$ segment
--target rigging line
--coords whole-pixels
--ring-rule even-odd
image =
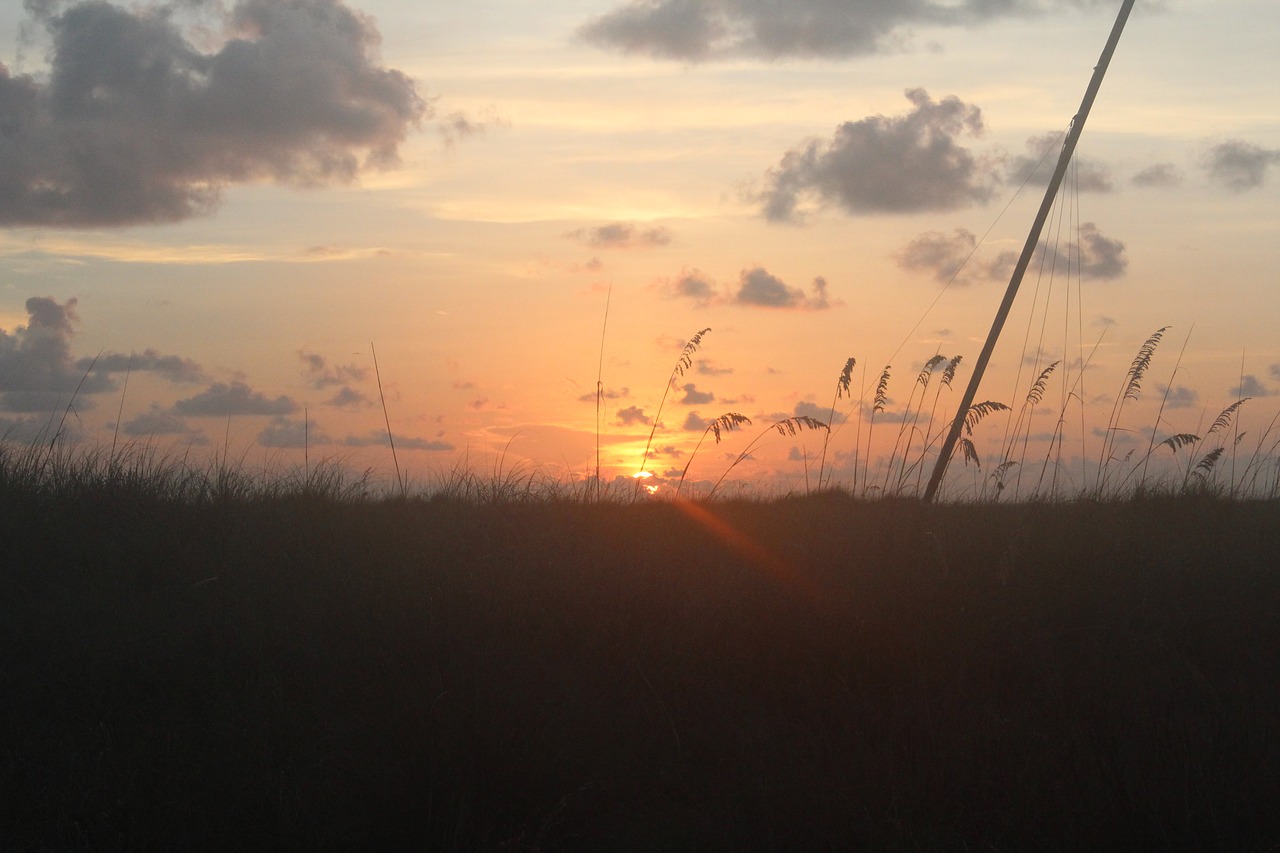
[[[1018,399],[1031,331],[1035,325],[1037,310],[1041,312],[1040,332],[1038,338],[1032,373],[1038,379],[1041,368],[1046,326],[1052,302],[1053,288],[1057,268],[1063,221],[1066,217],[1066,200],[1059,196],[1055,199],[1048,230],[1053,234],[1051,255],[1048,241],[1039,241],[1040,254],[1035,289],[1032,296],[1030,312],[1027,319],[1027,326],[1019,360],[1011,400]],[[1034,414],[1034,406],[1029,407],[1025,401],[1020,407],[1018,428],[1025,430],[1015,478],[1015,490],[1020,489],[1024,471],[1032,421]],[[1011,454],[1017,443],[1018,435],[1016,430],[1011,437],[1006,433],[1007,446],[1005,452]],[[1039,308],[1041,290],[1045,292],[1043,307]],[[1046,289],[1046,267],[1048,272]],[[1069,164],[1068,169],[1073,168],[1073,164]]]
[[[1074,222],[1078,212],[1078,198],[1073,199],[1069,193],[1060,198],[1061,206],[1059,216],[1055,226],[1053,270],[1051,277],[1055,277],[1060,257],[1064,257],[1066,281],[1065,288],[1064,315],[1069,312],[1072,243],[1068,242],[1065,253],[1061,252],[1062,240],[1062,230],[1068,221]],[[1043,352],[1052,302],[1052,280],[1049,293],[1046,297],[1044,312],[1042,319],[1040,337],[1037,347],[1039,352]],[[1052,454],[1057,437],[1057,430],[1055,426],[1037,484],[1037,492],[1043,481],[1045,469]],[[1068,182],[1078,182],[1079,168],[1078,163],[1074,158],[1068,165]],[[1023,468],[1029,448],[1030,436],[1028,423],[1028,435],[1024,437],[1022,453]],[[1063,361],[1065,361],[1067,341],[1064,336],[1063,347]],[[1039,367],[1039,353],[1037,359],[1037,370]]]
[[[1031,310],[1028,317],[1026,330],[1022,344],[1021,351],[1025,357],[1033,325],[1044,275],[1045,255],[1042,251],[1036,284],[1031,303]],[[1018,423],[1014,424],[1012,414],[1006,422],[1006,430],[1002,440],[1002,454],[1007,458],[1016,440],[1016,435],[1011,437],[1011,429],[1016,433],[1017,428],[1020,424],[1022,416],[1022,406],[1018,411]],[[1020,359],[1016,370],[1013,389],[1010,397],[1010,401],[1018,399],[1018,390],[1021,386],[1022,379],[1023,361]],[[1060,201],[1055,199],[1054,216],[1060,216]],[[1053,146],[1048,146],[1046,150],[1046,158],[1049,151],[1053,151]],[[1038,370],[1039,365],[1037,360],[1036,366]]]
[[[1081,231],[1080,178],[1076,170],[1071,188],[1075,201],[1074,232],[1077,236],[1075,256],[1076,285],[1075,289],[1076,301],[1076,326],[1078,357],[1081,361],[1081,388],[1083,393],[1083,355],[1084,351],[1082,313],[1083,303],[1082,298],[1084,267],[1083,244],[1080,238]],[[1064,360],[1066,355],[1070,333],[1070,289],[1068,292],[1064,315]],[[1057,456],[1052,483],[1052,487],[1056,489],[1058,471],[1061,469],[1065,443],[1064,436],[1060,436],[1057,445]],[[1068,376],[1064,372],[1063,381],[1061,410],[1064,414],[1060,418],[1060,429],[1065,433],[1065,413],[1069,398],[1067,387]],[[1081,455],[1084,459],[1084,407],[1082,398],[1080,407],[1081,417]]]
[[[1016,266],[982,349],[973,367],[970,381],[957,408],[957,413],[943,446],[938,455],[934,470],[922,499],[926,503],[932,502],[937,493],[962,430],[968,422],[970,408],[1017,293],[1020,284],[1052,204],[1111,60],[1135,0],[1124,0],[1066,137],[1052,178],[1028,235]]]
[[[892,363],[937,304],[956,280],[980,247],[985,244],[987,238],[1017,198],[1040,169],[1049,155],[1055,150],[1055,146],[1047,146],[1045,152],[1035,166],[1030,169],[1017,189],[1010,197],[999,213],[977,242],[965,259],[930,303],[887,360],[887,365]],[[868,385],[863,388],[862,395],[863,397],[872,386]],[[1065,137],[1065,132],[1060,132],[1059,140]]]

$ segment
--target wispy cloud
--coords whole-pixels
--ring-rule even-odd
[[[997,19],[1099,4],[1093,0],[887,0],[863,0],[854,3],[837,0],[790,0],[776,3],[759,0],[630,0],[589,21],[578,30],[581,38],[605,48],[662,59],[696,62],[746,55],[769,57],[849,57],[901,50],[915,26],[957,27],[969,26]]]
[[[1182,172],[1173,164],[1166,162],[1152,164],[1133,175],[1130,181],[1133,186],[1144,188],[1161,187],[1171,187],[1180,185],[1183,180]]]
[[[653,226],[645,227],[635,223],[625,222],[615,222],[609,224],[587,228],[581,228],[568,232],[564,236],[591,248],[610,249],[649,248],[668,245],[673,239],[673,232],[668,228],[661,226]]]
[[[181,4],[189,14],[207,16],[184,31],[178,5],[163,3],[120,6],[100,0],[72,3],[33,0],[25,5],[49,39],[47,75],[14,75],[0,65],[0,109],[5,129],[0,161],[0,225],[83,227],[178,221],[214,210],[226,185],[267,179],[306,187],[353,180],[363,168],[392,166],[406,134],[432,111],[406,74],[379,66],[374,52],[380,38],[371,20],[338,0],[291,2],[240,0],[232,4]],[[201,49],[210,31],[228,34],[212,51]]]
[[[396,434],[394,438],[394,443],[397,450],[417,450],[437,452],[448,452],[456,449],[455,445],[439,439],[432,439]],[[389,435],[384,431],[380,431],[375,429],[359,435],[349,435],[334,443],[344,446],[356,448],[371,447],[390,447]]]

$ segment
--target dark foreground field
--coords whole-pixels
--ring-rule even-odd
[[[297,496],[189,503],[89,489],[54,496],[13,489],[0,493],[0,848],[7,850],[399,847],[440,850],[1071,850],[1101,848],[1266,851],[1280,843],[1280,504],[1184,499],[1012,506],[858,502],[836,495],[758,504],[592,506],[579,503],[343,502]]]

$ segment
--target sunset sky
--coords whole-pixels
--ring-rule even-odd
[[[636,472],[669,374],[692,334],[710,328],[662,409],[651,470],[678,473],[711,418],[738,411],[754,425],[698,452],[689,477],[714,481],[762,428],[792,414],[827,418],[841,366],[855,356],[854,401],[841,400],[828,466],[852,471],[859,395],[893,365],[883,423],[892,424],[926,359],[962,355],[952,406],[979,351],[1070,121],[1121,4],[1088,0],[478,0],[469,3],[314,0],[181,0],[169,4],[29,0],[0,6],[0,433],[21,440],[57,425],[75,393],[70,433],[99,446],[118,439],[231,451],[253,465],[301,461],[305,434],[309,455],[391,468],[371,343],[401,464],[419,479],[461,465],[480,471],[524,461],[569,480],[595,468],[597,374],[603,386],[604,477]],[[1280,11],[1268,0],[1138,0],[1077,151],[1077,166],[1048,234],[1048,263],[1033,265],[979,397],[1018,406],[1039,369],[1061,358],[1032,435],[1050,432],[1061,410],[1084,398],[1088,434],[1105,424],[1131,359],[1152,331],[1170,325],[1125,427],[1148,430],[1168,387],[1161,432],[1203,432],[1221,409],[1243,395],[1242,423],[1260,433],[1280,406],[1280,271]],[[821,434],[769,435],[735,473],[795,487],[822,448]],[[993,417],[979,449],[996,455],[1006,423]]]

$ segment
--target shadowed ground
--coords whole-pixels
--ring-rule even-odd
[[[52,493],[0,488],[0,834],[9,850],[395,845],[443,850],[864,849],[1066,850],[1128,842],[1132,849],[1263,850],[1280,843],[1280,505],[1185,498],[1008,506],[860,502],[835,494],[762,503],[715,503],[690,512],[668,503],[593,506],[569,502],[353,501],[302,495],[185,502],[142,490],[90,488]]]

